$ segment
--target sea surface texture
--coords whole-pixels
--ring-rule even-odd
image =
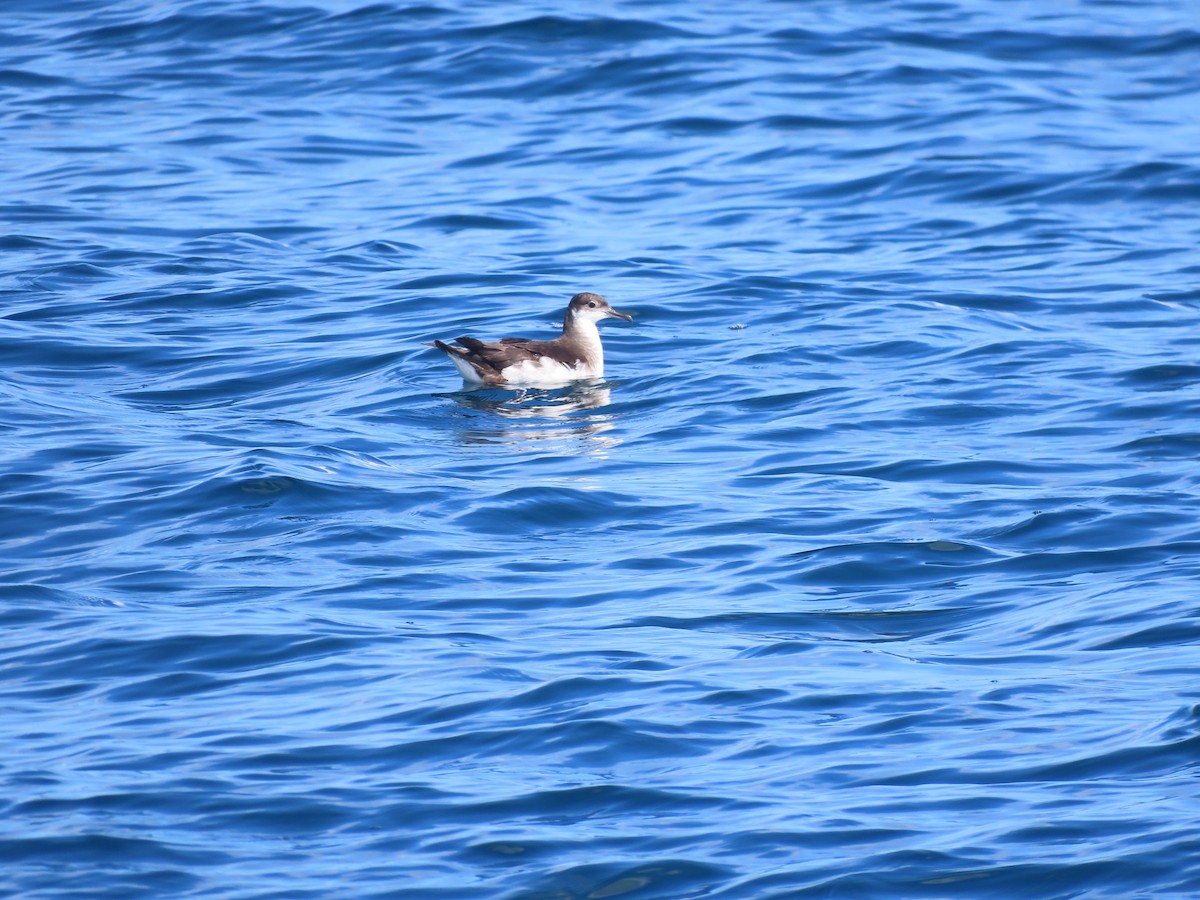
[[[373,3],[362,0],[6,0],[0,35],[0,896],[20,898],[643,900],[814,898],[1194,898],[1200,895],[1200,7],[1192,0],[823,0]],[[468,391],[431,339],[554,335],[569,296],[598,291],[635,322],[606,321],[607,380],[557,389]]]

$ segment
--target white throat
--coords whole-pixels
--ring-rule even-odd
[[[583,360],[594,377],[600,377],[603,373],[603,349],[599,332],[595,319],[575,314],[571,316],[566,324],[565,331],[568,337],[579,345],[583,355]]]

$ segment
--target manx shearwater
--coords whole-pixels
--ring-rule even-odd
[[[571,297],[564,318],[562,335],[554,339],[542,341],[519,338],[505,338],[497,342],[486,342],[467,336],[455,338],[457,346],[436,339],[430,345],[446,353],[467,384],[498,386],[540,386],[561,385],[575,380],[601,378],[604,372],[603,349],[597,323],[604,318],[617,318],[632,322],[632,315],[613,309],[605,298],[595,293],[583,292]]]

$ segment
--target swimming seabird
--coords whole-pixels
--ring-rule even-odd
[[[632,316],[612,308],[604,297],[589,291],[572,296],[565,313],[562,334],[555,339],[543,341],[518,338],[505,338],[497,342],[486,342],[467,336],[456,338],[457,346],[436,340],[430,344],[446,354],[467,383],[475,385],[506,386],[559,385],[581,379],[595,379],[603,376],[603,350],[597,322],[605,318],[617,318],[632,322]]]

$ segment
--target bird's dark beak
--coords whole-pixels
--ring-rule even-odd
[[[618,318],[628,322],[633,322],[633,317],[631,314],[623,312],[610,308],[609,308],[607,312],[608,317]]]

